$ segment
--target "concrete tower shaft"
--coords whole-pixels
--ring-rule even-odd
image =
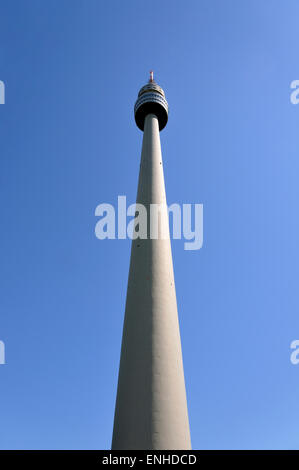
[[[149,239],[137,239],[132,241],[132,246],[122,344],[112,444],[112,449],[142,449],[146,450],[157,449],[191,449],[181,347],[171,249],[167,212],[162,212],[160,223],[167,227],[167,238]],[[143,204],[148,210],[151,203],[166,205],[166,200],[159,130],[159,121],[157,116],[151,113],[146,115],[144,122],[144,131],[137,198],[137,202]]]

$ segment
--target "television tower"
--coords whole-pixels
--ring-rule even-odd
[[[143,139],[137,198],[136,202],[143,205],[147,210],[147,239],[137,238],[132,240],[131,255],[120,362],[112,444],[112,450],[152,450],[191,449],[190,435],[184,377],[177,307],[167,209],[160,215],[158,237],[154,238],[150,237],[151,221],[149,214],[151,204],[158,204],[167,208],[159,131],[166,126],[168,119],[168,106],[163,89],[155,82],[151,70],[149,82],[140,89],[134,110],[136,125],[144,132]],[[166,237],[160,235],[166,226]]]

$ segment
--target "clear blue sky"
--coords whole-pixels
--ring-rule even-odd
[[[6,84],[6,104],[0,106],[0,202],[1,206],[0,285],[0,340],[5,341],[7,365],[0,365],[0,449],[85,449],[110,448],[131,241],[100,241],[94,236],[96,206],[102,202],[115,203],[118,195],[126,195],[129,203],[135,201],[142,135],[133,121],[133,106],[139,89],[148,79],[148,70],[154,68],[156,80],[165,90],[170,107],[169,123],[161,135],[168,203],[204,203],[204,247],[198,251],[183,251],[184,239],[172,243],[193,449],[299,448],[299,366],[290,364],[290,342],[299,338],[299,304],[298,287],[299,265],[299,106],[290,104],[290,82],[299,78],[298,45],[298,1],[258,0],[145,1],[1,0],[0,7],[0,79]]]

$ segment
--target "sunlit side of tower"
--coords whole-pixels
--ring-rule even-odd
[[[151,71],[150,80],[139,92],[135,107],[135,118],[137,126],[144,131],[137,197],[137,203],[142,204],[148,209],[147,239],[138,238],[132,241],[132,245],[121,353],[112,443],[112,449],[142,450],[191,449],[187,406],[175,288],[167,211],[161,211],[158,238],[150,238],[150,224],[149,209],[151,204],[159,204],[166,208],[166,198],[159,132],[166,126],[168,118],[168,104],[163,90],[155,82]]]

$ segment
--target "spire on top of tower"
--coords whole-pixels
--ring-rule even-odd
[[[150,77],[149,82],[154,82],[154,73],[151,69],[150,73]]]

